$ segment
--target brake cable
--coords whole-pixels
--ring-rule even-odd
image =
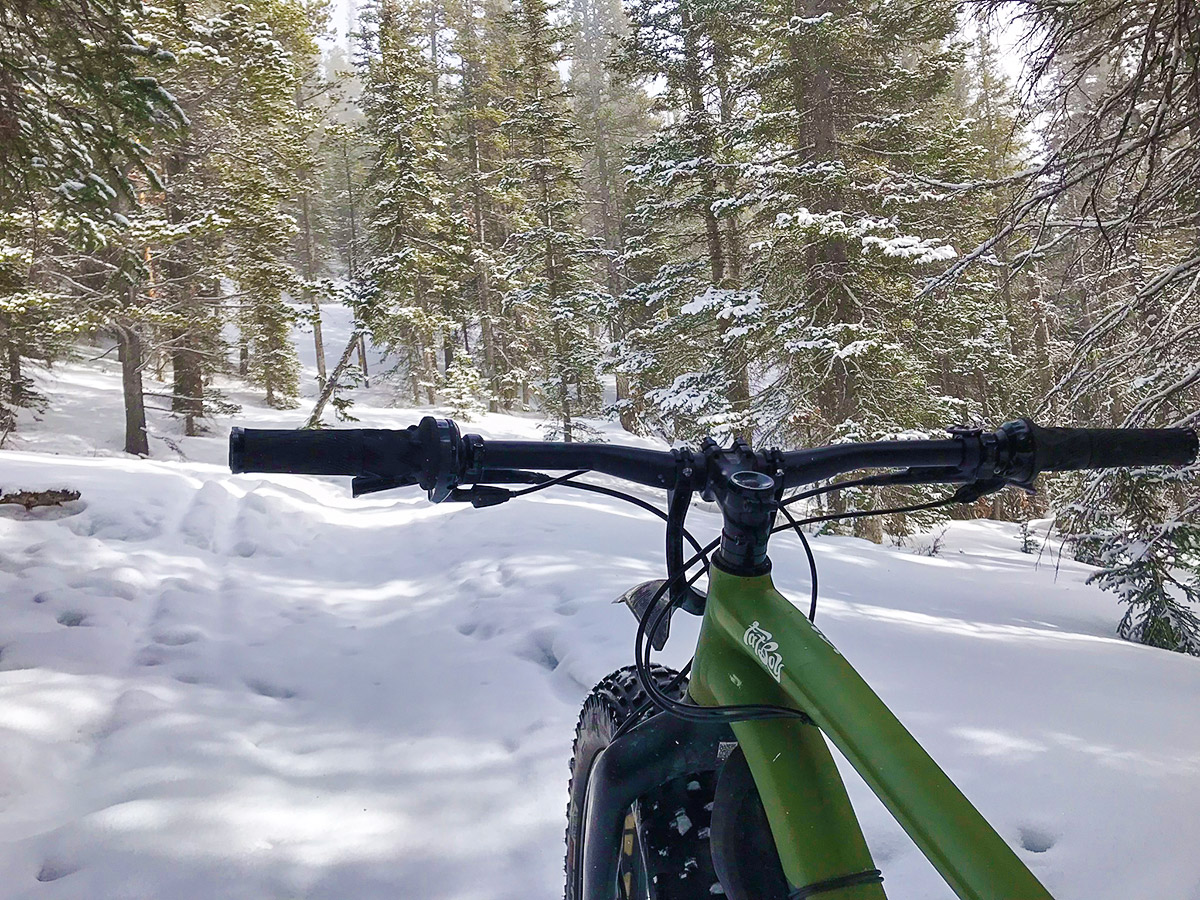
[[[682,571],[671,576],[658,591],[640,620],[635,643],[635,660],[640,683],[652,703],[660,709],[689,721],[726,723],[788,717],[801,719],[812,725],[812,718],[802,711],[782,706],[760,705],[702,707],[677,701],[662,692],[651,678],[650,659],[652,647],[647,635],[655,633],[664,616],[670,612],[674,604],[670,601],[655,613],[658,601],[673,582],[679,580],[700,557],[695,556],[684,564]],[[772,529],[772,533],[794,528],[809,552],[810,570],[813,576],[815,593],[816,565],[806,538],[799,526],[840,519],[914,512],[952,504],[958,497],[957,493],[949,497],[927,503],[895,508],[837,513],[797,520],[786,512],[789,523]],[[808,491],[809,497],[846,487],[845,483]],[[719,538],[705,548],[710,551],[719,544]],[[810,616],[816,615],[814,606],[810,611]],[[690,580],[697,580],[703,570]]]
[[[786,508],[786,504],[780,504],[779,511],[787,518],[790,527],[794,529],[805,551],[810,566],[811,594],[810,609],[808,617],[810,622],[815,622],[815,618],[818,600],[818,577],[816,561],[809,541],[807,536],[800,527],[800,522],[796,520]]]
[[[800,539],[809,561],[812,585],[809,621],[814,623],[818,600],[817,569],[815,559],[807,536],[801,529],[802,525],[848,518],[861,518],[873,515],[886,515],[921,511],[951,504],[957,502],[957,493],[951,497],[923,504],[889,509],[857,511],[813,517],[797,521],[786,508],[787,503],[780,504],[779,509],[788,520],[788,524],[777,526],[772,529],[772,534],[793,529]],[[827,488],[822,492],[827,492],[845,487],[845,483]],[[786,502],[804,498],[798,496]],[[816,495],[812,491],[809,496]]]
[[[704,707],[679,702],[662,692],[652,680],[650,669],[650,656],[652,645],[648,638],[674,606],[672,600],[657,609],[658,603],[671,584],[683,578],[686,571],[700,558],[698,554],[684,564],[682,571],[665,581],[640,619],[635,644],[635,662],[641,686],[653,704],[662,710],[689,721],[710,723],[715,722],[729,724],[736,721],[747,721],[787,717],[798,718],[811,724],[811,718],[803,711],[787,707],[763,704]],[[711,550],[719,544],[719,538],[705,548]],[[696,581],[703,573],[703,569],[690,579]]]
[[[515,491],[508,491],[505,500],[527,495],[550,487],[563,486],[621,499],[649,512],[669,523],[669,515],[643,499],[615,489],[572,480],[588,473],[592,470],[577,470],[561,476],[544,481],[530,487]],[[684,528],[683,531],[684,537],[704,560],[705,570],[708,566],[707,549],[702,547],[696,538]]]
[[[574,471],[536,484],[530,487],[514,491],[508,491],[508,499],[522,496],[566,483],[571,479],[587,474],[590,470],[584,469]]]
[[[682,591],[659,608],[659,602],[672,586],[681,582],[689,588],[709,570],[709,554],[721,543],[719,538],[702,547],[681,522],[677,525],[696,553],[661,584],[639,621],[635,642],[635,665],[639,682],[651,705],[687,721],[730,724],[739,721],[752,721],[779,718],[797,718],[808,724],[815,724],[807,713],[794,708],[764,704],[705,707],[679,702],[668,695],[653,682],[650,657],[653,647],[648,635],[655,633],[665,617],[671,614],[688,594]],[[815,617],[818,588],[815,556],[801,526],[834,520],[920,511],[955,503],[957,495],[924,504],[880,510],[869,510],[830,514],[797,520],[784,507],[797,501],[852,487],[886,484],[888,476],[869,476],[861,479],[824,486],[800,493],[778,504],[789,523],[773,527],[771,534],[794,528],[805,549],[812,580],[812,597],[809,616],[811,622]],[[669,515],[646,501],[618,490],[573,480],[591,470],[577,470],[518,491],[511,492],[510,497],[522,496],[554,486],[564,486],[621,499],[652,513],[672,525]],[[644,703],[617,732],[623,733],[641,718],[648,706]],[[677,688],[691,668],[692,660],[672,680],[669,689]],[[700,570],[688,579],[686,572],[698,562],[703,562]]]
[[[949,497],[921,504],[877,510],[862,510],[816,516],[796,521],[789,516],[789,524],[776,526],[770,530],[772,534],[791,529],[795,526],[799,526],[843,519],[863,518],[876,515],[901,514],[929,510],[961,502],[958,491]],[[829,489],[839,489],[840,485]]]

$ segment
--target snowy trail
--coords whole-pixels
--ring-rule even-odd
[[[17,772],[25,783],[58,782],[59,795],[49,804],[40,791],[11,792],[4,803],[4,839],[33,834],[5,846],[5,883],[31,885],[11,896],[114,896],[139,883],[142,896],[189,895],[199,884],[224,896],[296,896],[393,895],[398,884],[415,897],[527,896],[531,870],[553,885],[561,833],[561,785],[577,701],[602,672],[556,646],[583,602],[607,604],[622,581],[651,574],[643,565],[616,565],[608,586],[569,592],[560,579],[586,558],[588,537],[568,530],[574,509],[551,503],[537,532],[558,534],[548,546],[496,539],[507,530],[449,508],[434,509],[414,499],[351,503],[340,485],[286,478],[275,482],[214,476],[206,468],[57,459],[52,471],[85,495],[63,518],[23,515],[0,521],[4,530],[36,531],[33,541],[3,561],[13,580],[5,601],[28,612],[8,622],[0,688],[4,724],[14,726],[43,707],[60,707],[62,720],[25,739],[25,758],[45,757],[54,772]],[[6,454],[6,479],[37,481],[48,459],[30,454]],[[639,515],[635,523],[651,541],[658,529]]]
[[[407,883],[423,896],[458,896],[496,861],[501,868],[482,883],[516,882],[521,865],[503,846],[537,792],[508,793],[526,777],[523,768],[551,762],[560,768],[565,729],[507,720],[513,693],[531,707],[561,706],[537,672],[553,652],[526,635],[512,634],[492,655],[531,659],[530,678],[495,681],[456,661],[479,656],[509,623],[479,607],[506,576],[503,564],[458,576],[440,598],[431,588],[441,564],[430,550],[447,539],[444,514],[401,536],[396,529],[413,515],[387,507],[355,525],[353,554],[336,507],[327,511],[334,524],[312,524],[297,508],[296,492],[265,488],[246,496],[224,480],[129,472],[107,490],[91,476],[97,466],[55,468],[92,499],[76,516],[35,523],[42,539],[5,564],[20,582],[5,594],[9,603],[33,605],[21,639],[5,647],[5,675],[58,669],[53,678],[5,679],[5,710],[17,698],[28,716],[57,706],[59,720],[40,729],[50,748],[27,745],[28,759],[59,750],[51,778],[64,790],[56,818],[40,818],[47,805],[36,793],[5,807],[4,822],[46,831],[18,851],[24,858],[2,883],[31,885],[12,896],[50,896],[44,884],[61,882],[66,895],[116,896],[131,875],[149,896],[188,895],[199,884],[224,896],[344,896],[348,877],[367,896]],[[108,511],[135,492],[172,500],[123,528]],[[379,576],[381,558],[393,558],[399,540],[432,564],[389,581]],[[50,569],[37,563],[66,539],[75,549],[68,564]],[[482,597],[465,608],[455,631],[440,624],[467,591]],[[450,819],[428,808],[434,797]],[[56,744],[69,735],[73,746],[63,751]],[[275,859],[261,872],[258,858]]]
[[[138,461],[119,456],[105,433],[80,436],[54,408],[21,446],[67,453],[0,451],[0,485],[78,488],[83,498],[59,511],[0,507],[0,898],[406,898],[524,900],[561,896],[563,808],[572,728],[587,686],[632,659],[633,618],[611,600],[632,583],[660,573],[662,524],[644,512],[592,495],[549,493],[487,510],[430,505],[410,491],[352,500],[345,479],[231,476],[221,466],[227,420],[211,438],[180,438],[167,418],[154,423],[191,461]],[[1200,897],[1200,710],[1198,661],[1127,644],[1111,637],[1118,610],[1110,597],[1084,585],[1086,566],[1022,554],[1013,528],[983,522],[955,524],[937,558],[837,537],[814,541],[822,576],[821,626],[1059,898]],[[869,841],[895,898],[950,898],[950,892],[870,794],[846,772]],[[120,397],[103,361],[64,368],[53,377],[91,387],[94,416],[108,422]],[[789,596],[807,598],[804,554],[786,538],[774,547],[777,583]],[[356,408],[365,425],[408,425],[421,411],[383,408],[376,390]],[[490,415],[471,427],[496,436],[536,438],[535,420]],[[664,661],[681,664],[697,622],[679,616]],[[247,407],[237,422],[293,425],[297,414]],[[700,534],[714,533],[716,517],[699,507],[690,520]]]

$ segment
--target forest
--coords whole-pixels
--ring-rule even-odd
[[[787,447],[938,433],[950,424],[991,425],[1024,415],[1052,425],[1151,427],[1200,425],[1200,8],[1186,0],[373,0],[357,9],[347,46],[329,39],[335,10],[324,0],[1,0],[0,5],[0,443],[18,424],[17,412],[48,403],[30,373],[69,357],[83,338],[105,338],[122,364],[126,453],[147,456],[146,403],[167,402],[189,435],[230,406],[219,379],[240,376],[278,407],[298,406],[300,369],[290,334],[298,320],[310,327],[321,363],[318,407],[297,422],[354,418],[344,390],[367,376],[388,380],[401,404],[445,407],[464,419],[477,410],[538,412],[547,440],[596,440],[587,420],[612,416],[629,432],[685,442],[712,435]],[[1052,515],[1067,552],[1098,567],[1094,579],[1126,604],[1122,637],[1200,656],[1200,495],[1193,471],[1123,471],[1057,479],[1037,496],[1009,492],[980,500],[969,514],[1019,521]],[[853,533],[880,542],[937,524],[933,513],[860,520]],[[357,330],[346,347],[323,347],[320,309],[334,302],[353,308]],[[839,510],[920,501],[919,488],[835,492]],[[389,370],[366,373],[366,340],[388,351]],[[171,388],[162,398],[143,386],[145,372]]]

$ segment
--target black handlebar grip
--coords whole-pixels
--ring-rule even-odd
[[[1190,429],[1096,429],[1041,427],[1026,419],[1006,425],[1003,430],[1014,443],[1013,468],[1010,474],[1011,480],[1029,484],[1040,472],[1166,465],[1181,466],[1195,462],[1198,450],[1197,432]]]
[[[324,475],[357,475],[409,476],[419,472],[421,464],[415,430],[361,429],[329,430],[290,430],[233,428],[230,436],[229,465],[233,473],[255,472]]]

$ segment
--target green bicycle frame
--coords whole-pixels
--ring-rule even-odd
[[[788,883],[795,889],[875,867],[822,731],[872,789],[961,900],[1053,900],[1049,893],[820,631],[774,587],[769,574],[742,578],[713,567],[689,689],[692,699],[700,705],[773,704],[803,709],[819,727],[792,718],[742,722],[732,726],[758,788]],[[858,884],[821,893],[833,900],[885,900],[881,884]]]

